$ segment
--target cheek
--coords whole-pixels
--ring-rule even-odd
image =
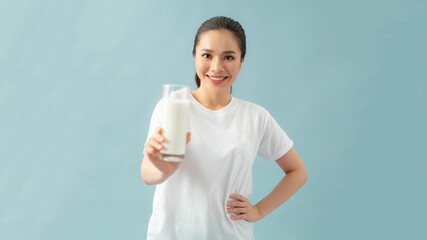
[[[230,66],[229,71],[231,73],[234,75],[237,75],[239,73],[240,69],[240,65],[238,64],[232,64],[234,65]]]
[[[200,61],[196,61],[195,64],[197,73],[198,72],[202,72],[206,71],[209,67],[210,66],[206,66],[208,65],[202,61],[198,60]]]

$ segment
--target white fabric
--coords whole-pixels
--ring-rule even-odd
[[[224,108],[214,111],[206,108],[191,96],[189,128],[191,132],[191,141],[187,146],[185,159],[175,173],[163,183],[156,186],[153,202],[153,210],[148,229],[147,239],[152,240],[193,240],[209,239],[216,240],[236,239],[247,240],[254,239],[253,230],[253,224],[243,220],[231,220],[226,211],[226,203],[231,193],[237,193],[249,198],[252,192],[252,165],[257,154],[271,161],[277,160],[287,152],[293,145],[292,141],[265,109],[255,104],[235,98]],[[149,133],[147,139],[152,135],[156,127],[162,125],[163,100],[156,105],[151,121]]]

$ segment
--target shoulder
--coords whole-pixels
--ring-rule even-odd
[[[240,109],[245,110],[252,114],[262,115],[263,116],[267,116],[271,114],[262,106],[252,102],[233,97],[238,105]]]

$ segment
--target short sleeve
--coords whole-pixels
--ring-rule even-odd
[[[264,127],[262,136],[259,148],[257,154],[258,155],[266,159],[271,162],[277,160],[289,151],[293,147],[293,142],[279,125],[275,119],[271,115],[268,111],[264,110],[266,111],[261,115],[265,117],[263,126]]]
[[[145,146],[148,140],[153,134],[155,131],[157,127],[162,126],[163,118],[163,112],[164,103],[162,98],[156,105],[153,112],[151,117],[149,129],[148,133],[144,146],[144,153],[145,151]]]

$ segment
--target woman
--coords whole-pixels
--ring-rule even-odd
[[[214,17],[203,23],[197,32],[194,43],[193,53],[196,69],[196,81],[198,89],[191,92],[190,131],[187,136],[187,146],[185,158],[182,163],[166,162],[159,158],[164,140],[161,127],[162,101],[157,104],[153,114],[140,173],[146,184],[157,184],[153,202],[153,210],[148,229],[148,239],[254,239],[253,230],[253,223],[263,218],[290,198],[307,181],[307,173],[304,164],[293,147],[293,143],[268,112],[263,108],[255,104],[232,97],[231,88],[242,66],[246,50],[245,32],[238,22],[226,17]],[[252,190],[252,165],[257,154],[271,161],[275,161],[286,174],[270,194],[254,205],[248,200]]]

